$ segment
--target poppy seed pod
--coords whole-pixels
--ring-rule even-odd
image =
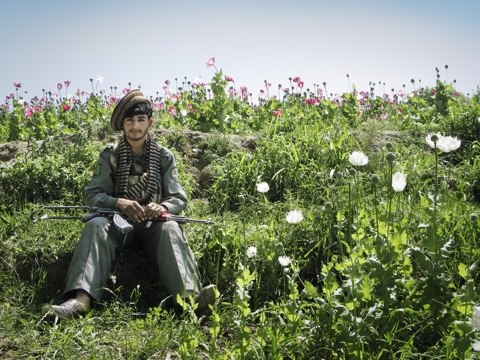
[[[391,152],[389,152],[388,154],[387,152],[386,158],[389,163],[392,163],[396,158],[395,154]]]

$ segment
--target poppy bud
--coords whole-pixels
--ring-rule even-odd
[[[388,154],[387,152],[386,158],[389,163],[392,163],[395,159],[396,157],[394,153],[389,152]]]

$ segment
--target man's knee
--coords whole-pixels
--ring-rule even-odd
[[[178,223],[174,221],[164,221],[166,222],[161,222],[161,229],[164,231],[171,233],[177,232],[181,232],[181,229]]]
[[[102,247],[106,246],[109,247],[114,244],[110,244],[109,236],[110,220],[104,217],[95,217],[88,221],[85,225],[85,227],[79,240],[79,244],[83,244],[80,246],[91,246],[95,244],[94,246],[98,247]]]
[[[88,220],[85,224],[85,230],[88,231],[96,231],[101,230],[108,231],[108,229],[110,225],[110,221],[109,219],[105,217],[98,216]]]

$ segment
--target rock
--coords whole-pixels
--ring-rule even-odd
[[[5,162],[9,162],[13,160],[18,152],[19,151],[27,147],[27,142],[24,142],[16,141],[14,142],[0,144],[0,161]]]

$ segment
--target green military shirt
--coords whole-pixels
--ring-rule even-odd
[[[89,206],[103,208],[114,208],[119,197],[115,192],[116,165],[117,155],[114,147],[108,147],[101,152],[98,158],[92,178],[85,192],[85,203]],[[160,145],[160,171],[156,194],[152,201],[162,205],[171,213],[178,214],[187,207],[187,198],[178,178],[178,171],[175,159],[173,153]],[[146,173],[146,168],[145,155],[141,156],[132,156],[132,167],[130,171],[129,182],[130,185],[136,183],[141,176]]]

